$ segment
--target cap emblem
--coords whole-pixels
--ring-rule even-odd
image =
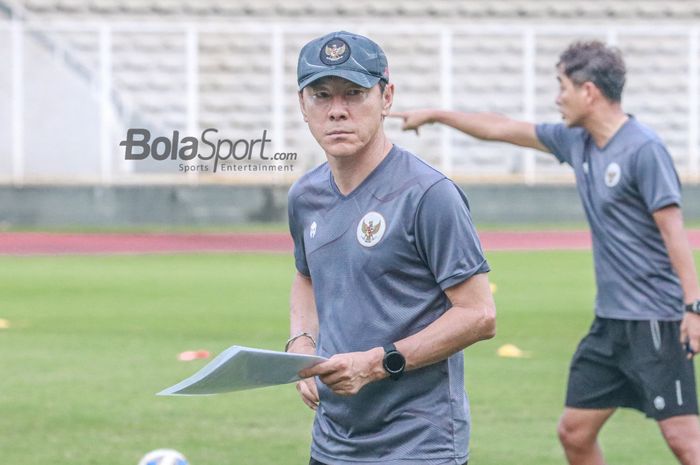
[[[350,48],[346,42],[341,39],[335,38],[327,42],[321,49],[321,53],[320,58],[323,63],[327,65],[336,65],[341,64],[348,60],[350,56]]]

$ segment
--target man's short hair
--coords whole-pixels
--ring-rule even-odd
[[[576,42],[570,45],[560,56],[557,65],[568,78],[577,85],[590,81],[600,90],[607,99],[613,102],[620,102],[625,81],[626,68],[620,50],[614,47],[608,47],[600,41],[592,41],[588,42]]]

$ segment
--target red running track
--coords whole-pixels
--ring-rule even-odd
[[[78,234],[56,233],[7,233],[0,233],[0,255],[45,255],[68,254],[134,254],[157,253],[218,252],[277,252],[292,253],[292,241],[287,233],[272,233],[198,234]],[[481,232],[480,236],[485,250],[489,251],[506,250],[589,250],[591,245],[589,231],[542,231],[538,232]],[[692,247],[700,250],[700,230],[689,230],[688,234]]]

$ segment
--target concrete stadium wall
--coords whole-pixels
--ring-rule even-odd
[[[20,187],[0,186],[0,227],[55,228],[161,226],[207,226],[261,223],[286,222],[287,187],[239,186],[121,186],[108,187],[76,186],[36,186]],[[542,186],[530,187],[511,185],[463,186],[469,198],[473,216],[476,224],[516,224],[585,222],[577,192],[573,186]],[[700,186],[695,185],[684,188],[684,208],[686,220],[700,221]]]

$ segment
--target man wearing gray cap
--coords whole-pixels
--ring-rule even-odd
[[[326,155],[327,162],[307,173],[289,191],[289,224],[295,247],[296,274],[291,288],[291,334],[286,351],[321,355],[330,359],[302,372],[297,388],[304,403],[316,411],[312,434],[311,464],[459,464],[467,463],[470,428],[469,404],[464,388],[463,348],[495,335],[495,308],[486,273],[490,271],[472,222],[466,196],[454,183],[409,152],[391,143],[383,131],[383,121],[392,106],[394,87],[389,81],[388,62],[380,47],[366,37],[338,31],[312,41],[301,49],[298,66],[299,102],[305,122]]]

